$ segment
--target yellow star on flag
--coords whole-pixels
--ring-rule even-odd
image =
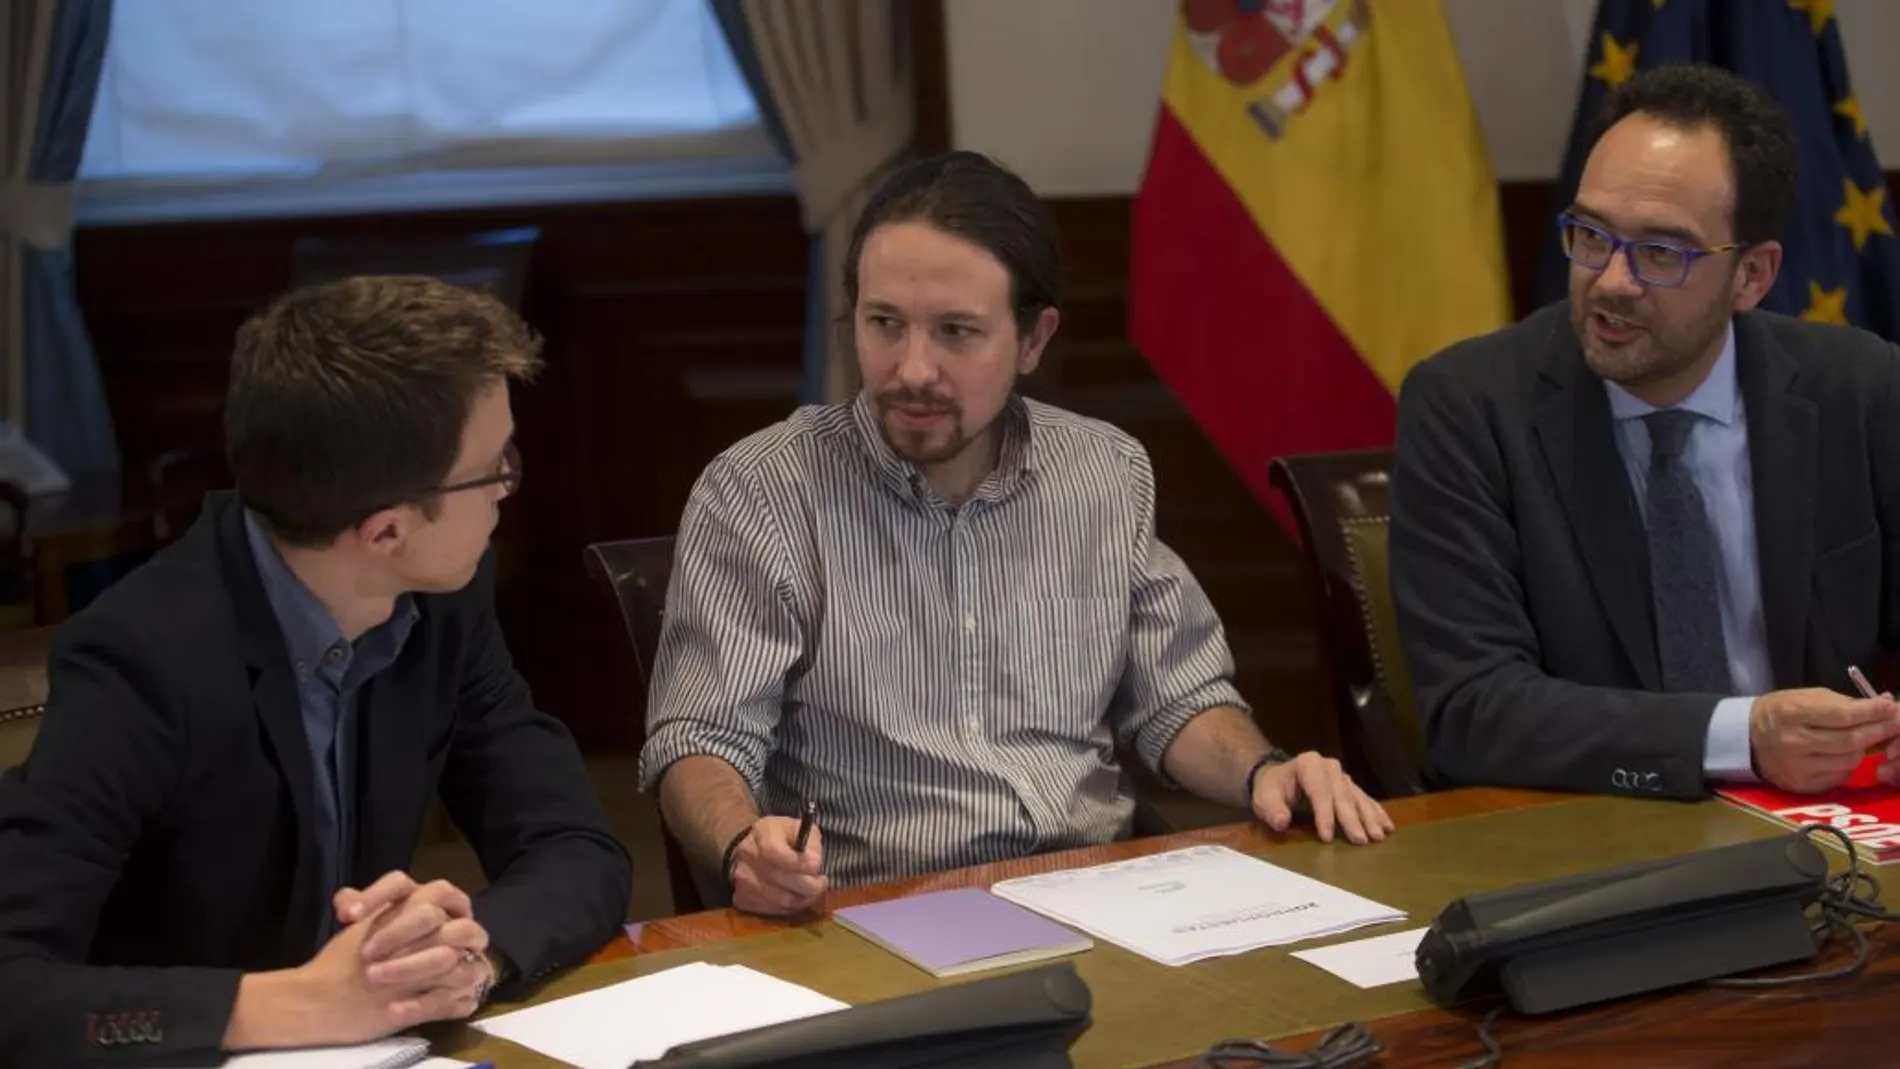
[[[1894,231],[1882,212],[1886,190],[1880,184],[1863,191],[1856,186],[1852,179],[1844,179],[1845,202],[1833,217],[1834,221],[1851,230],[1857,252],[1861,250],[1870,236],[1877,234],[1893,236]]]
[[[1800,315],[1801,319],[1816,322],[1848,325],[1845,309],[1848,289],[1844,286],[1829,290],[1823,289],[1818,282],[1809,281],[1809,305]]]
[[[1788,0],[1791,10],[1808,13],[1812,33],[1816,36],[1821,36],[1828,22],[1834,17],[1835,0]]]
[[[1601,58],[1589,70],[1590,75],[1604,81],[1608,87],[1614,89],[1630,77],[1635,71],[1640,42],[1633,42],[1626,47],[1618,43],[1608,32],[1602,33]]]
[[[1834,104],[1832,109],[1834,113],[1850,119],[1854,125],[1857,138],[1864,140],[1867,135],[1868,125],[1856,97],[1851,94],[1840,101]]]

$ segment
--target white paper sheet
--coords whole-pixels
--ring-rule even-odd
[[[1416,949],[1427,929],[1419,928],[1318,948],[1293,952],[1291,956],[1323,969],[1363,989],[1417,980]]]
[[[657,1059],[669,1049],[680,1044],[849,1008],[845,1003],[745,967],[694,963],[533,1007],[474,1022],[473,1027],[584,1069],[625,1069],[633,1061]]]
[[[1324,936],[1404,918],[1402,912],[1222,846],[1198,846],[1094,867],[1061,871],[996,883],[991,892],[1161,963],[1176,965]]]

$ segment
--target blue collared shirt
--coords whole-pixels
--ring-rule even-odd
[[[419,614],[411,598],[405,594],[397,602],[390,619],[364,633],[353,643],[348,641],[321,601],[297,578],[268,539],[259,519],[246,511],[247,535],[267,596],[284,637],[295,674],[302,719],[314,771],[313,827],[323,888],[318,946],[329,940],[336,927],[330,896],[345,883],[356,834],[354,806],[357,696],[364,684],[396,660]]]
[[[1760,585],[1746,414],[1737,376],[1734,331],[1731,323],[1719,358],[1705,381],[1676,407],[1702,416],[1692,427],[1682,459],[1701,495],[1714,530],[1719,556],[1717,579],[1723,637],[1729,660],[1732,694],[1744,695],[1719,701],[1708,728],[1704,762],[1705,774],[1716,779],[1753,779],[1749,723],[1754,697],[1773,689]],[[1648,429],[1642,418],[1657,409],[1613,383],[1606,382],[1617,444],[1636,495],[1640,513],[1646,501],[1646,478],[1651,455]]]

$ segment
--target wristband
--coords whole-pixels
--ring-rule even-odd
[[[1253,804],[1254,792],[1258,774],[1267,767],[1292,761],[1292,756],[1278,746],[1270,746],[1269,751],[1252,765],[1246,777],[1245,808],[1251,811]]]
[[[720,872],[728,897],[733,893],[734,889],[732,878],[736,852],[738,848],[752,832],[752,826],[748,825],[730,840],[723,853]]]

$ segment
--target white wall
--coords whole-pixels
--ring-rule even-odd
[[[1139,185],[1155,118],[1169,41],[1179,0],[945,0],[954,144],[994,154],[1047,196],[1128,195]],[[1504,180],[1552,178],[1560,169],[1597,0],[1445,0],[1495,170]],[[1836,0],[1854,84],[1883,167],[1900,168],[1900,70],[1888,53],[1900,37],[1900,0]]]

